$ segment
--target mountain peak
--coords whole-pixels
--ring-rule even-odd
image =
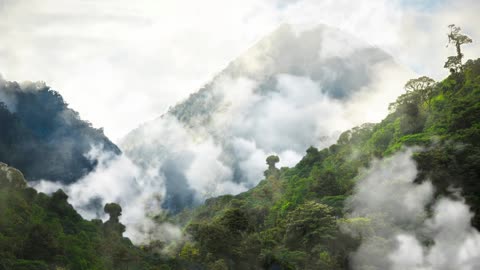
[[[323,25],[308,28],[283,24],[233,61],[207,84],[188,98],[170,109],[167,114],[132,131],[121,144],[125,153],[137,163],[150,166],[153,161],[164,176],[168,196],[166,205],[181,204],[181,208],[192,203],[199,203],[208,197],[228,193],[238,193],[257,183],[262,176],[263,168],[258,165],[268,154],[278,154],[284,165],[292,165],[299,160],[305,149],[312,145],[323,146],[334,142],[339,131],[369,120],[361,117],[352,120],[350,115],[359,115],[344,109],[348,107],[357,108],[360,101],[355,97],[368,92],[374,98],[380,72],[387,70],[400,70],[391,57],[380,49],[372,47],[337,29]],[[210,172],[200,176],[192,172],[194,168],[210,168]],[[210,157],[201,156],[200,149],[207,151]],[[398,95],[392,91],[392,98]]]

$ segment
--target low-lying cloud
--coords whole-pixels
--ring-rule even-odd
[[[56,0],[0,0],[0,34],[3,38],[0,47],[0,71],[7,77],[17,81],[30,80],[44,80],[60,91],[68,102],[96,127],[105,127],[106,134],[116,142],[142,121],[154,118],[167,110],[168,106],[179,101],[207,81],[230,61],[283,22],[298,24],[307,23],[316,25],[320,23],[335,26],[387,51],[396,58],[416,71],[439,79],[449,72],[442,68],[447,55],[452,55],[454,48],[445,49],[447,24],[454,23],[461,26],[474,38],[480,36],[478,11],[480,2],[476,0],[360,0],[356,1],[346,0],[327,1],[309,0],[255,0],[233,1],[210,0],[198,1],[183,0],[171,1],[137,0],[134,8],[129,0],[110,0],[94,1],[72,0],[68,1]],[[480,43],[474,43],[464,47],[465,58],[477,57]],[[338,45],[325,40],[330,50],[321,52],[327,56],[335,51]]]
[[[300,30],[286,24],[234,62],[203,89],[156,120],[143,125],[127,136],[120,146],[125,153],[117,157],[111,157],[100,152],[92,152],[92,157],[97,156],[102,160],[96,170],[72,185],[63,187],[69,195],[71,203],[87,218],[102,217],[102,205],[107,202],[119,202],[125,210],[121,220],[128,226],[127,234],[137,242],[145,241],[157,233],[150,217],[166,210],[174,212],[203,203],[204,199],[225,194],[238,194],[256,185],[263,177],[266,156],[276,153],[280,158],[279,166],[294,166],[304,155],[305,150],[310,146],[322,148],[334,143],[341,132],[358,124],[380,121],[387,114],[387,104],[402,92],[404,83],[412,74],[399,66],[385,52],[369,46],[336,29],[323,26],[314,29]],[[42,190],[58,188],[45,182],[36,186]],[[336,40],[337,46],[334,51],[330,47]],[[344,40],[352,41],[343,47]]]
[[[290,25],[284,25],[233,62],[209,84],[188,99],[174,107],[165,115],[140,127],[132,132],[122,141],[121,146],[127,156],[143,167],[162,159],[162,164],[169,164],[158,168],[164,175],[167,197],[164,206],[174,211],[201,203],[207,198],[224,194],[236,194],[254,186],[263,178],[263,172],[266,168],[265,158],[273,153],[280,157],[279,166],[294,166],[304,155],[309,146],[324,148],[335,142],[341,132],[366,122],[379,122],[387,113],[387,104],[402,92],[405,81],[411,77],[411,73],[398,65],[383,51],[371,47],[336,29],[324,26],[302,30]],[[336,41],[340,42],[333,52],[329,46]],[[339,45],[345,40],[352,41],[343,47]],[[331,39],[325,44],[324,39]]]
[[[412,158],[413,149],[411,149],[380,161],[375,161],[369,170],[363,172],[347,207],[350,212],[350,218],[368,218],[371,230],[361,230],[350,225],[344,225],[343,230],[361,239],[361,245],[351,258],[351,265],[353,269],[432,270],[441,270],[454,269],[471,270],[480,268],[480,234],[471,224],[472,214],[462,198],[458,196],[451,198],[445,197],[434,199],[434,189],[430,181],[426,181],[420,184],[414,182],[417,172],[416,165]]]
[[[215,0],[195,3],[191,1],[164,2],[143,0],[133,10],[128,0],[95,2],[75,1],[67,3],[56,0],[37,2],[23,1],[3,1],[0,5],[0,33],[6,38],[0,47],[0,71],[17,80],[45,80],[61,91],[66,100],[97,126],[105,126],[107,134],[117,139],[139,123],[163,112],[166,107],[189,93],[261,36],[272,29],[282,21],[333,25],[386,50],[411,68],[440,77],[446,73],[441,67],[446,55],[452,52],[444,49],[446,24],[453,23],[460,25],[475,38],[479,2],[474,0],[428,2],[431,7],[423,9],[397,1],[318,1],[312,0],[290,1],[241,1],[233,3]],[[223,74],[206,97],[208,125],[200,119],[194,129],[170,114],[135,131],[136,139],[128,138],[122,143],[126,154],[101,163],[99,168],[78,182],[65,187],[72,202],[86,218],[103,215],[97,206],[108,201],[119,201],[124,208],[123,222],[130,224],[146,224],[137,238],[144,238],[142,232],[151,230],[148,222],[141,222],[160,206],[175,211],[200,203],[206,198],[227,193],[239,193],[258,183],[265,168],[265,157],[276,152],[280,157],[282,166],[292,166],[304,155],[303,151],[311,145],[321,148],[334,142],[339,132],[361,123],[378,121],[386,114],[387,104],[401,93],[403,83],[412,76],[389,62],[361,65],[352,60],[359,48],[355,38],[336,35],[334,30],[322,37],[314,35],[300,43],[285,43],[278,54],[277,40],[241,59],[240,73]],[[479,46],[474,44],[465,47],[466,57],[474,56]],[[0,96],[13,111],[16,102],[8,97]],[[208,100],[218,100],[217,107],[209,108]],[[43,182],[38,186],[47,189],[53,185]],[[304,29],[296,29],[295,35],[301,35]],[[357,57],[370,57],[367,51]],[[40,68],[46,63],[50,63],[49,68]],[[317,56],[326,61],[315,62]]]
[[[42,181],[30,183],[34,188],[46,193],[52,193],[61,187],[69,196],[68,200],[73,206],[84,218],[89,219],[99,218],[104,220],[108,218],[102,209],[106,203],[115,202],[120,204],[123,210],[120,221],[126,225],[126,236],[130,237],[135,243],[147,243],[153,240],[160,240],[167,241],[178,240],[181,236],[180,228],[168,223],[159,224],[154,221],[155,216],[164,214],[161,206],[165,196],[165,188],[163,178],[157,169],[141,168],[124,155],[117,155],[101,150],[101,147],[93,147],[88,156],[92,160],[97,160],[98,164],[94,171],[72,184],[66,185],[49,181]]]

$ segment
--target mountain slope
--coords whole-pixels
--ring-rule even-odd
[[[81,120],[77,112],[69,108],[60,95],[42,83],[20,83],[6,81],[0,78],[0,117],[2,128],[0,132],[0,161],[4,162],[21,170],[29,181],[42,179],[67,183],[73,182],[90,172],[96,166],[96,162],[88,157],[89,151],[95,146],[118,155],[121,151],[104,135],[102,130],[93,128],[90,123]]]
[[[227,93],[214,93],[217,82],[225,78],[234,80],[242,78],[260,82],[255,90],[264,94],[278,90],[276,86],[279,74],[289,74],[294,76],[311,78],[315,83],[321,85],[321,90],[330,96],[341,99],[349,98],[353,92],[370,83],[374,70],[367,68],[383,62],[393,62],[392,58],[387,53],[374,47],[370,47],[351,36],[333,28],[325,26],[318,26],[312,29],[296,30],[294,25],[283,24],[274,32],[263,39],[230,64],[206,86],[190,96],[187,100],[171,108],[169,112],[182,122],[191,126],[208,124],[213,114],[227,104],[222,98]],[[233,91],[230,89],[219,89],[223,92]]]
[[[434,269],[475,269],[479,267],[480,218],[480,59],[466,62],[463,72],[452,74],[440,83],[403,94],[391,106],[391,113],[379,124],[365,124],[342,133],[335,144],[321,150],[311,146],[298,164],[291,168],[275,168],[278,161],[274,156],[267,158],[268,167],[264,174],[265,178],[254,188],[244,193],[208,199],[203,206],[170,217],[171,220],[185,225],[188,237],[169,250],[175,253],[170,257],[158,252],[165,246],[157,241],[138,249],[122,236],[125,227],[117,221],[122,209],[117,204],[107,204],[104,209],[111,216],[107,222],[83,220],[67,201],[67,195],[60,190],[49,196],[29,188],[21,172],[4,164],[0,165],[0,269],[243,269],[411,269],[418,266]],[[359,212],[357,208],[368,202],[359,195],[366,191],[366,196],[374,199],[373,211]],[[406,259],[402,255],[411,251],[421,251]],[[391,253],[399,247],[401,254]],[[391,237],[401,231],[400,238]],[[380,180],[371,182],[372,175]],[[434,258],[432,266],[432,254],[443,259]],[[395,268],[399,264],[404,268]]]
[[[167,267],[166,260],[157,255],[134,246],[129,239],[121,237],[126,227],[118,222],[118,217],[121,213],[121,208],[114,204],[107,204],[104,211],[110,214],[110,220],[103,222],[99,220],[88,221],[83,219],[67,201],[68,197],[61,189],[48,196],[28,187],[22,173],[0,162],[0,228],[0,270],[32,270],[65,269],[77,270],[90,269],[156,269],[154,265],[161,267],[163,263]]]
[[[164,175],[167,197],[164,201],[164,207],[176,211],[202,202],[207,198],[223,194],[236,194],[254,186],[262,176],[263,168],[259,164],[266,155],[274,153],[280,156],[282,165],[292,166],[299,161],[305,148],[311,145],[322,147],[334,142],[340,131],[366,121],[379,120],[386,109],[383,98],[394,100],[401,88],[392,81],[382,80],[384,72],[394,72],[399,77],[405,76],[406,72],[394,62],[392,58],[380,49],[369,46],[336,29],[323,26],[307,29],[299,29],[290,25],[284,25],[259,42],[233,62],[210,82],[183,102],[179,103],[158,119],[143,125],[126,136],[121,145],[126,155],[137,163],[149,168],[155,167]],[[391,91],[381,91],[392,82]]]
[[[269,168],[265,173],[265,179],[255,188],[235,196],[227,195],[207,200],[204,205],[192,211],[186,211],[174,218],[185,225],[195,242],[185,244],[179,253],[180,257],[194,268],[203,265],[207,268],[222,264],[231,269],[391,269],[394,248],[404,243],[390,236],[397,230],[405,234],[411,231],[426,244],[418,246],[428,255],[430,251],[446,256],[448,263],[437,259],[435,269],[466,267],[475,267],[480,263],[478,249],[470,247],[479,241],[480,218],[480,59],[466,62],[463,73],[455,73],[431,88],[409,92],[401,96],[391,105],[392,111],[380,124],[365,124],[342,133],[336,144],[321,150],[311,147],[299,163],[291,168]],[[375,190],[382,182],[367,187],[367,198],[360,198],[361,186],[375,170],[380,172],[378,179],[384,181],[387,188]],[[408,206],[409,200],[413,203],[412,207],[427,216],[406,215],[398,222],[400,210]],[[445,229],[448,235],[455,233],[454,240],[442,247],[448,236],[438,237],[430,232],[432,226],[437,226],[439,232]],[[367,199],[380,204],[378,209],[363,208],[367,215],[360,215],[356,211]],[[470,252],[466,259],[454,251],[453,247]],[[395,178],[405,176],[408,183],[399,184]],[[422,98],[423,90],[428,90],[428,98]],[[404,147],[411,149],[407,160]],[[463,226],[472,238],[463,235]],[[385,166],[377,158],[386,158]],[[420,192],[433,196],[419,197]],[[408,186],[413,192],[401,191]],[[412,150],[414,162],[409,161]],[[433,189],[425,189],[431,182]],[[463,197],[467,206],[462,207]],[[415,223],[407,223],[410,218]],[[364,252],[355,257],[356,252]],[[397,207],[389,208],[391,203]]]

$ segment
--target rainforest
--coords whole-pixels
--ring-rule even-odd
[[[0,270],[117,270],[121,269],[170,270],[318,270],[413,270],[480,269],[480,57],[477,10],[480,6],[476,1],[387,1],[322,3],[304,0],[231,3],[181,1],[182,5],[140,0],[135,8],[127,1],[72,1],[72,6],[53,0],[41,4],[30,0],[0,1],[0,31],[7,41],[0,45],[0,239]]]

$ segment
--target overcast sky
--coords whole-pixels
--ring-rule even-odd
[[[139,0],[0,0],[0,72],[5,79],[21,81],[43,81],[61,93],[69,104],[96,127],[104,127],[106,134],[115,141],[140,124],[156,117],[200,87],[236,57],[283,22],[306,25],[322,23],[337,27],[389,52],[400,62],[420,75],[424,74],[438,79],[447,74],[442,68],[445,57],[453,52],[453,48],[445,48],[447,25],[453,23],[461,26],[474,40],[474,44],[465,47],[466,57],[480,57],[480,37],[479,20],[480,0],[431,0],[427,1],[405,0],[349,0],[244,0],[240,1],[220,0],[187,1]]]

